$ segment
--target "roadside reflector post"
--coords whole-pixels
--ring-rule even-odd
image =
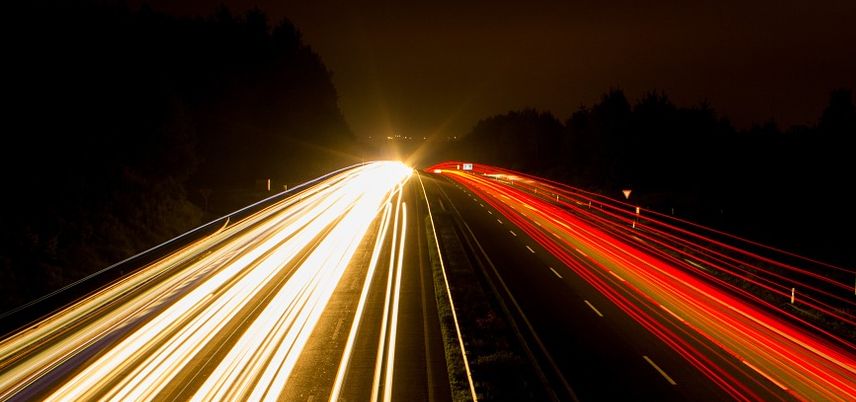
[[[640,214],[640,208],[638,205],[636,208],[636,216],[633,220],[633,222],[632,226],[634,229],[636,228],[636,224],[638,220],[638,218]]]
[[[791,301],[790,299],[791,304],[794,304],[795,298],[795,288],[792,288],[791,297]]]

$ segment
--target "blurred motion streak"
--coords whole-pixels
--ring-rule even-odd
[[[390,220],[391,204],[397,195],[395,223],[406,218],[400,195],[413,170],[398,162],[374,162],[349,169],[302,191],[216,233],[199,240],[45,318],[0,342],[0,399],[93,400],[189,399],[194,400],[277,400],[307,340],[362,240],[379,220],[371,265],[375,266]],[[394,347],[394,333],[391,339],[389,361]],[[402,268],[399,250],[398,271]]]
[[[853,282],[856,272],[796,255],[607,197],[518,172],[475,163],[471,171],[458,170],[462,162],[448,162],[429,167],[426,172],[446,176],[479,196],[566,265],[569,269],[611,300],[614,304],[682,356],[707,377],[737,400],[758,400],[752,389],[781,388],[801,400],[856,400],[856,345],[830,328],[852,328],[856,324]],[[713,363],[710,355],[725,356],[725,368]],[[735,379],[734,372],[739,372],[755,384],[742,384]],[[826,318],[824,322],[808,319],[809,315]]]

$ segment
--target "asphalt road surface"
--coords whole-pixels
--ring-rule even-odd
[[[373,163],[347,170],[185,247],[85,297],[0,342],[0,400],[139,400],[144,399],[167,400],[449,400],[450,394],[432,282],[427,278],[423,221],[425,197],[414,186],[412,170],[399,163]]]
[[[731,257],[693,243],[697,238],[670,227],[662,230],[630,211],[621,215],[545,181],[479,165],[475,172],[463,172],[451,165],[421,174],[397,162],[376,162],[345,170],[155,261],[41,319],[0,341],[0,400],[413,400],[446,401],[454,395],[490,396],[489,385],[472,380],[492,377],[473,373],[451,383],[446,357],[458,352],[468,371],[484,356],[467,355],[466,347],[491,341],[482,333],[478,339],[458,326],[441,328],[437,301],[455,292],[435,288],[437,261],[430,258],[437,245],[429,208],[444,219],[443,235],[457,238],[459,266],[471,267],[495,309],[515,335],[520,366],[530,365],[532,382],[547,389],[533,399],[576,400],[853,400],[856,393],[854,346],[789,323],[784,314],[726,283],[717,283],[713,268],[722,270]],[[451,311],[465,314],[472,306],[459,305]]]
[[[426,180],[431,203],[454,212],[482,268],[500,284],[500,293],[515,307],[517,319],[540,356],[542,370],[551,371],[551,383],[559,396],[587,400],[642,398],[648,400],[782,400],[805,399],[848,400],[854,393],[853,345],[827,343],[822,336],[784,322],[774,315],[703,280],[675,269],[642,238],[647,236],[638,220],[579,219],[589,207],[580,202],[569,200],[535,178],[515,176],[508,172],[481,166],[482,171],[464,172],[453,165],[434,171],[435,180]]]

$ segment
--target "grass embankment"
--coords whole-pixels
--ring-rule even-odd
[[[493,297],[486,291],[484,279],[473,267],[455,230],[453,221],[448,214],[440,213],[433,215],[448,280],[467,354],[478,400],[543,400],[543,392],[512,330]],[[435,289],[435,293],[444,344],[453,399],[457,401],[471,399],[467,378],[453,319],[452,312],[430,222],[426,216],[426,228]]]

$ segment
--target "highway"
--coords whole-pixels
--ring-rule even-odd
[[[432,284],[426,277],[423,232],[424,197],[411,169],[398,162],[374,162],[343,171],[134,272],[0,341],[0,400],[304,400],[448,400],[450,394]]]
[[[811,276],[811,271],[781,263],[778,270],[763,270],[777,262],[669,224],[665,218],[623,204],[531,176],[483,165],[464,171],[459,161],[425,169],[437,178],[429,182],[429,201],[455,215],[463,238],[513,309],[533,349],[539,350],[539,361],[561,399],[606,400],[637,398],[659,400],[853,400],[856,395],[856,346],[803,320],[776,304],[767,303],[714,274],[739,267],[753,266],[753,275],[742,277],[747,282],[779,291],[784,302],[791,293],[774,287],[771,278],[783,281],[787,268],[800,275]],[[815,277],[799,284],[803,306],[810,306],[850,325],[852,319],[831,306],[852,307],[852,284]],[[854,271],[843,270],[850,282]]]
[[[0,341],[0,400],[368,400],[372,401],[502,399],[531,400],[856,400],[856,346],[811,317],[822,317],[853,328],[853,271],[828,265],[572,187],[496,167],[477,165],[466,171],[455,161],[417,172],[399,162],[374,162],[355,166],[319,180],[249,216],[226,225],[24,327]],[[520,371],[513,373],[490,372],[498,367]]]

